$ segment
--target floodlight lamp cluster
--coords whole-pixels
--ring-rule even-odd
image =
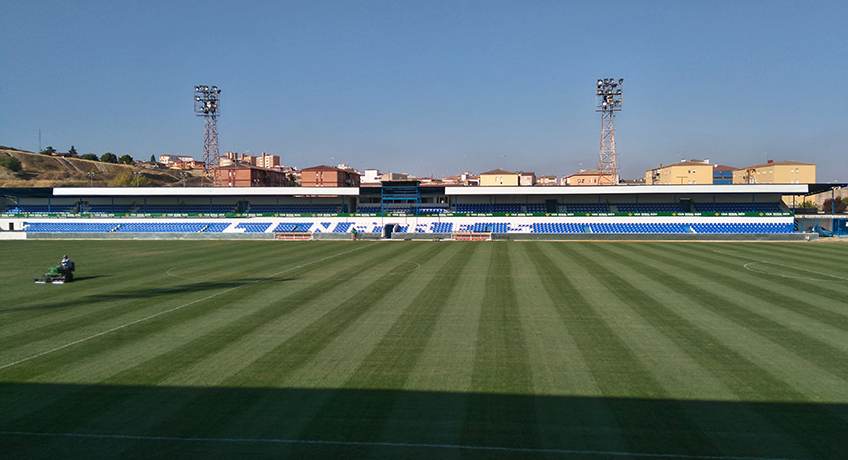
[[[195,112],[200,116],[214,116],[218,114],[220,102],[220,95],[221,91],[217,86],[199,85],[194,86],[195,96]]]
[[[622,97],[623,93],[622,89],[623,85],[623,79],[605,78],[596,80],[596,95],[599,99],[598,107],[599,111],[619,111],[622,104]]]

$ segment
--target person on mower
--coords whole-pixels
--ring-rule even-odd
[[[63,257],[61,261],[60,262],[60,267],[61,267],[63,271],[70,272],[74,271],[75,268],[74,263],[67,255],[63,255]]]

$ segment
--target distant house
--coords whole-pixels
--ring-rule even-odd
[[[733,183],[733,173],[737,168],[730,166],[725,165],[715,164],[713,168],[713,185],[727,185]]]
[[[737,169],[733,172],[733,184],[807,184],[816,182],[816,165],[812,163],[799,162],[795,161],[779,161],[769,160],[765,163]]]
[[[263,168],[269,169],[274,168],[279,168],[281,165],[281,160],[279,155],[263,153],[255,158],[256,166]]]
[[[290,186],[292,184],[287,175],[278,169],[270,169],[247,165],[233,165],[215,168],[213,179],[215,187],[273,187]]]
[[[365,169],[363,175],[360,179],[361,184],[379,184],[381,180],[382,176],[382,172],[377,169]]]
[[[181,155],[180,156],[168,154],[159,155],[159,163],[170,169],[181,170],[204,169],[206,163],[191,156]]]
[[[518,172],[519,178],[519,186],[531,186],[535,185],[536,181],[536,177],[534,172]]]
[[[574,186],[587,186],[610,185],[615,183],[615,176],[607,174],[597,170],[581,170],[565,177],[565,185]]]
[[[356,187],[360,185],[360,175],[353,171],[325,165],[320,165],[302,169],[300,178],[301,186],[306,187]]]
[[[559,185],[559,180],[557,176],[541,176],[537,178],[537,184],[543,186],[554,186]]]
[[[713,173],[714,165],[710,164],[709,160],[682,160],[682,161],[665,165],[662,164],[658,167],[645,171],[645,183],[649,185],[659,184],[698,185],[708,185],[713,183]]]
[[[519,186],[519,173],[500,169],[496,169],[490,171],[484,172],[480,174],[480,186]]]

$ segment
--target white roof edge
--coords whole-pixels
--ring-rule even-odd
[[[728,193],[773,193],[790,195],[795,194],[803,194],[808,192],[808,184],[741,184],[739,185],[662,185],[576,186],[496,186],[492,187],[480,186],[471,187],[449,186],[445,188],[445,194],[457,196],[466,195],[589,195],[612,194],[678,194],[711,193],[715,194]]]
[[[294,196],[298,195],[319,196],[359,196],[359,187],[58,187],[53,189],[53,196]]]
[[[624,186],[524,186],[473,187],[453,186],[444,187],[446,195],[575,195],[626,194],[748,193],[804,194],[808,192],[808,184],[748,184],[744,185],[646,185]],[[53,189],[53,196],[300,196],[359,196],[360,187],[58,187]]]

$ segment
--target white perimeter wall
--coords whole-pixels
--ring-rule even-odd
[[[409,227],[409,232],[420,226],[428,228],[432,222],[453,222],[455,231],[461,224],[488,223],[508,223],[514,226],[537,223],[675,223],[794,223],[794,217],[737,217],[669,216],[631,217],[451,217],[440,218],[428,216],[424,217],[408,216],[410,217],[316,217],[303,218],[289,217],[228,219],[210,218],[104,218],[56,218],[8,219],[4,228],[8,228],[8,222],[12,222],[16,229],[22,228],[24,222],[67,223],[73,222],[90,223],[182,223],[194,222],[213,223],[227,222],[231,224],[224,232],[240,232],[244,230],[235,228],[241,222],[272,223],[267,231],[271,233],[278,223],[312,223],[311,231],[330,232],[341,222],[350,222],[361,231],[370,232],[374,226],[396,224]]]

